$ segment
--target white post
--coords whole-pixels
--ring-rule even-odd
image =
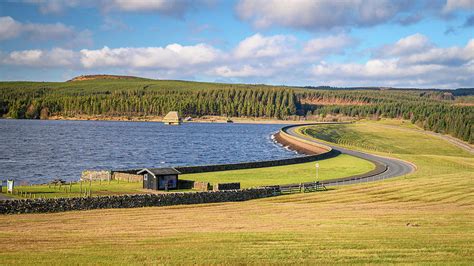
[[[318,182],[319,178],[319,172],[318,174],[319,170],[318,172],[319,167],[319,163],[316,163],[316,179]]]

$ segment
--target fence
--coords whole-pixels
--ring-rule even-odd
[[[279,185],[275,186],[268,186],[264,187],[272,190],[274,195],[290,194],[299,193],[304,193],[320,191],[326,191],[327,189],[324,184],[316,181],[314,182],[308,182],[296,184]]]

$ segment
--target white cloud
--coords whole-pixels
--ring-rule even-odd
[[[94,1],[95,0],[23,0],[23,2],[31,4],[37,5],[41,13],[46,14],[58,14],[62,13],[65,9],[69,8],[73,8],[82,5],[90,6]]]
[[[295,40],[293,37],[284,35],[277,35],[266,37],[258,33],[245,39],[239,43],[234,52],[236,58],[250,58],[273,57],[278,56],[283,54],[289,52],[290,48],[290,44],[293,44]]]
[[[82,7],[97,8],[104,12],[114,12],[118,11],[127,12],[155,12],[167,15],[176,16],[181,16],[189,10],[204,5],[208,5],[209,0],[194,0],[196,1],[188,0],[23,0],[24,2],[37,5],[40,11],[45,14],[61,14],[66,10],[72,8]]]
[[[2,64],[31,67],[77,67],[79,61],[77,53],[71,50],[64,49],[60,48],[54,48],[50,50],[32,50],[14,51],[7,54],[1,60]]]
[[[355,39],[349,36],[344,34],[336,35],[312,39],[307,42],[304,47],[304,52],[321,56],[325,56],[331,54],[340,54],[346,49],[352,46],[356,43]]]
[[[66,39],[70,41],[70,43],[77,43],[81,45],[90,45],[92,41],[92,36],[91,32],[87,30],[76,32],[73,27],[65,25],[61,23],[49,24],[27,23],[22,23],[13,19],[12,17],[7,16],[5,17],[0,17],[0,41],[12,39],[22,36],[35,41],[42,41]]]
[[[107,47],[97,50],[90,50],[84,49],[80,51],[81,55],[81,62],[83,66],[87,68],[108,67],[121,67],[167,69],[171,69],[214,62],[220,55],[220,51],[210,46],[203,44],[199,44],[192,46],[183,46],[179,44],[171,44],[165,47],[122,48],[111,49]]]
[[[170,14],[181,14],[192,4],[190,1],[184,0],[173,1],[165,0],[132,0],[134,1],[126,0],[111,0],[109,1],[103,1],[103,5],[106,10],[117,10],[133,12],[160,12]]]
[[[438,48],[434,47],[406,57],[401,59],[402,62],[408,64],[443,65],[462,65],[474,59],[474,39],[471,39],[465,47],[458,47]]]
[[[206,44],[187,45],[173,44],[161,47],[133,47],[72,50],[57,48],[49,50],[29,50],[0,53],[0,65],[5,66],[15,66],[21,68],[32,67],[40,67],[42,72],[46,68],[63,68],[79,70],[89,73],[133,73],[139,77],[142,73],[148,77],[173,78],[192,78],[198,76],[213,80],[230,80],[234,82],[256,82],[301,85],[364,86],[435,87],[445,88],[466,87],[474,85],[474,39],[469,40],[464,46],[438,47],[425,36],[418,34],[408,36],[388,45],[374,49],[378,51],[385,49],[386,53],[374,53],[371,58],[363,62],[322,62],[328,55],[343,52],[351,46],[353,41],[350,36],[338,35],[316,38],[306,42],[298,41],[295,37],[284,35],[267,36],[256,34],[244,39],[232,49],[223,51]],[[332,41],[336,47],[329,46]]]
[[[235,67],[223,66],[217,67],[209,72],[210,75],[227,78],[231,77],[234,78],[258,77],[268,77],[275,73],[272,69],[262,65],[258,66],[254,66],[245,64],[247,65]]]
[[[9,16],[5,17],[0,17],[0,41],[3,40],[12,39],[17,37],[21,32],[22,25]]]
[[[460,9],[465,10],[474,10],[474,0],[447,0],[445,6],[443,7],[443,11],[447,13],[455,11]]]
[[[433,45],[426,36],[418,33],[405,37],[399,40],[394,44],[390,45],[386,45],[380,48],[377,52],[379,56],[388,57],[392,56],[396,56],[407,55],[424,51],[433,47]]]
[[[399,11],[407,9],[411,7],[410,2],[402,1],[376,0],[347,0],[343,1],[325,0],[316,1],[312,0],[295,0],[291,1],[273,0],[240,0],[236,8],[237,15],[243,20],[250,21],[258,28],[263,28],[275,25],[311,30],[330,29],[335,27],[356,26],[370,26],[386,22],[395,17]]]
[[[472,86],[474,82],[474,39],[472,39],[463,47],[457,47],[439,48],[434,46],[426,50],[417,49],[413,50],[409,49],[409,54],[402,50],[394,53],[389,58],[374,58],[364,63],[331,63],[322,62],[312,66],[311,71],[313,78],[324,84],[336,86],[402,86],[406,87],[411,86],[451,88],[468,86]],[[391,46],[396,48],[398,43],[403,43],[408,39],[404,38]]]
[[[49,24],[37,24],[29,23],[22,25],[22,33],[30,38],[34,40],[44,40],[55,39],[70,38],[75,35],[75,31],[74,31],[73,27],[67,26],[61,23]]]

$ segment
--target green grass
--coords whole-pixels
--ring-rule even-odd
[[[316,179],[316,173],[315,162],[274,167],[251,169],[191,174],[181,175],[182,179],[215,183],[240,182],[242,188],[270,185],[279,185],[315,181]],[[337,178],[360,174],[368,172],[376,168],[371,162],[347,155],[341,155],[335,158],[319,161],[319,180],[324,180]]]
[[[341,137],[357,136],[362,138],[370,132],[379,154],[405,159],[416,164],[418,170],[410,175],[381,181],[341,187],[325,192],[297,194],[244,202],[144,208],[99,210],[50,214],[33,214],[0,216],[0,264],[141,264],[342,264],[454,264],[471,265],[474,260],[474,156],[467,154],[455,146],[425,134],[387,128],[375,122],[369,122],[344,127],[341,131]],[[354,149],[365,149],[363,145],[353,141]],[[389,144],[378,145],[382,139]]]
[[[114,180],[110,182],[105,181],[103,182],[95,181],[90,183],[88,182],[82,182],[82,191],[81,188],[81,182],[73,182],[70,187],[69,183],[61,185],[32,185],[16,186],[15,188],[16,194],[11,195],[16,198],[47,198],[70,197],[78,197],[85,196],[86,190],[91,190],[91,196],[119,195],[122,194],[135,194],[148,193],[142,189],[142,182],[120,182]]]
[[[307,163],[283,166],[251,169],[179,175],[179,178],[187,180],[211,182],[212,184],[219,183],[240,182],[242,188],[246,188],[269,185],[277,185],[316,181],[315,162]],[[374,165],[367,161],[347,155],[341,155],[335,158],[319,161],[319,180],[324,180],[360,174],[370,171],[374,169]],[[82,187],[80,182],[73,182],[70,187],[69,183],[64,185],[42,185],[20,186],[16,186],[16,194],[11,196],[15,198],[47,198],[70,197],[80,197],[86,195],[84,191],[89,190],[89,182],[83,182]],[[115,180],[110,182],[105,181],[103,182],[96,181],[90,183],[91,196],[100,196],[149,193],[150,191],[142,189],[142,182],[120,182]],[[169,192],[178,192],[193,191],[188,189],[186,190],[172,190]]]
[[[399,130],[382,126],[374,122],[366,122],[362,123],[341,125],[332,125],[305,127],[300,130],[300,132],[313,136],[325,141],[335,143],[347,147],[356,147],[368,151],[372,151],[391,154],[420,154],[456,156],[470,156],[470,153],[455,146],[449,144],[445,141],[437,137],[423,134],[419,132]]]

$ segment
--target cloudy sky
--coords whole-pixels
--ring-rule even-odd
[[[2,0],[0,4],[0,80],[62,81],[81,74],[114,74],[133,75],[159,79],[181,79],[203,81],[297,85],[366,86],[380,86],[441,88],[474,87],[474,0],[227,0],[15,0]]]

